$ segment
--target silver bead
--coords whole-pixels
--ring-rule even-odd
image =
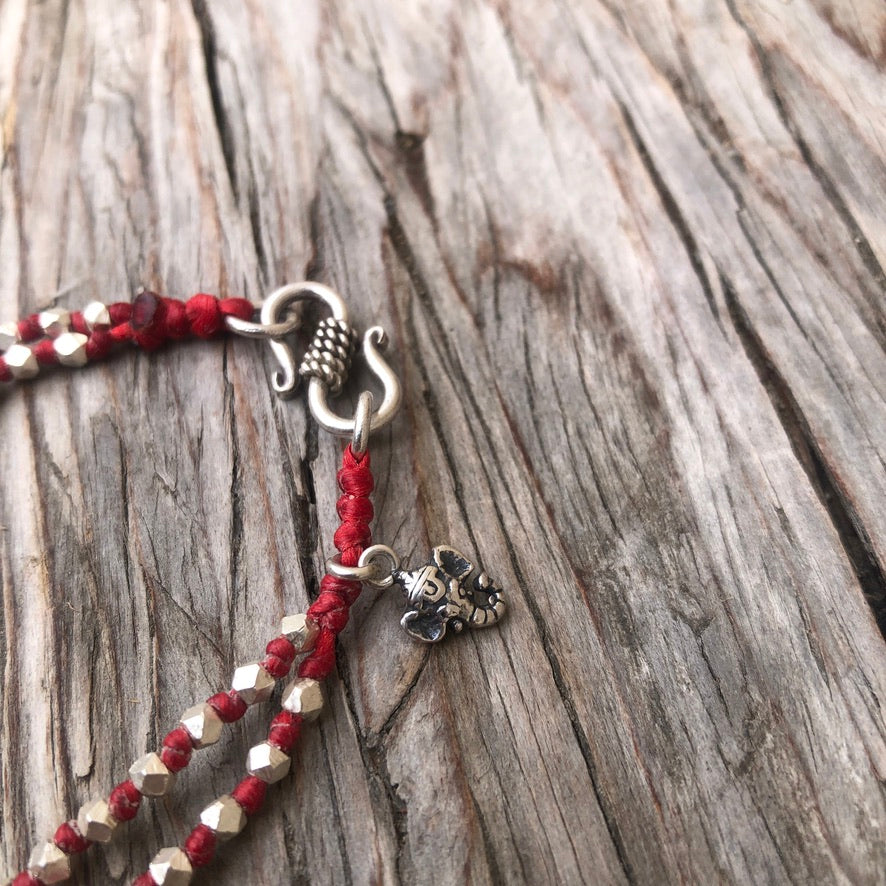
[[[43,311],[38,314],[38,323],[47,336],[55,337],[66,331],[69,327],[70,323],[70,316],[69,312],[63,309],[52,309]]]
[[[247,769],[250,774],[270,784],[279,781],[288,773],[291,763],[291,758],[278,748],[265,741],[251,748],[247,758]]]
[[[274,686],[275,681],[272,675],[258,663],[251,663],[237,668],[232,679],[232,688],[237,691],[240,697],[246,704],[250,705],[267,700],[270,696]]]
[[[201,823],[213,831],[219,839],[226,840],[240,833],[245,826],[247,821],[245,813],[238,803],[229,795],[222,795],[200,813]]]
[[[111,322],[110,314],[106,305],[97,301],[92,301],[83,309],[82,314],[87,327],[91,331],[98,327],[103,327],[110,326]]]
[[[21,344],[14,344],[9,347],[4,356],[5,361],[13,376],[17,380],[33,378],[39,373],[39,365],[33,351],[28,346]]]
[[[71,873],[70,858],[52,842],[47,842],[36,847],[29,856],[28,870],[32,875],[48,886],[52,884],[60,883],[69,878]]]
[[[310,348],[306,353],[299,368],[299,376],[306,378],[317,378],[328,387],[330,394],[334,395],[339,393],[347,379],[353,357],[359,342],[356,332],[346,321],[329,317],[323,320],[319,324]]]
[[[319,626],[303,612],[283,617],[281,624],[281,633],[289,639],[295,647],[297,653],[310,651],[314,646],[319,630]]]
[[[110,812],[108,803],[102,799],[96,799],[86,803],[80,808],[77,819],[78,828],[83,836],[87,839],[94,842],[106,843],[110,841],[118,822]]]
[[[159,797],[165,795],[172,788],[175,779],[174,775],[164,764],[157,753],[152,752],[139,759],[131,766],[129,773],[131,780],[143,795],[151,797]]]
[[[58,356],[60,364],[67,367],[81,367],[87,363],[86,347],[88,340],[87,336],[79,333],[65,332],[54,339],[53,346],[55,351]]]
[[[323,706],[323,698],[320,683],[312,678],[296,678],[289,683],[284,690],[281,704],[284,709],[293,713],[300,714],[305,720],[315,720],[319,715]]]
[[[160,886],[187,886],[191,881],[193,874],[193,868],[185,852],[176,847],[162,849],[153,859],[149,866],[149,871],[154,881]]]
[[[201,703],[188,708],[182,715],[180,724],[189,734],[196,748],[200,749],[216,743],[221,735],[223,724],[221,719],[215,710],[209,705],[205,703]]]
[[[18,324],[14,322],[7,322],[0,325],[0,350],[5,350],[20,341],[20,337],[18,329]]]

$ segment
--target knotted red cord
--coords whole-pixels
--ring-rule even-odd
[[[120,302],[108,306],[110,325],[90,328],[79,311],[70,314],[69,331],[87,335],[86,352],[87,362],[93,362],[109,355],[115,344],[130,342],[146,350],[154,350],[167,342],[192,337],[204,339],[210,338],[225,330],[225,318],[229,316],[245,320],[251,319],[255,309],[248,300],[240,298],[222,298],[202,293],[192,296],[187,302],[160,296],[152,292],[142,291],[132,303]],[[47,337],[39,322],[37,314],[32,314],[17,323],[21,343],[34,343],[32,349],[39,366],[58,365],[59,359],[51,337]],[[4,357],[0,354],[0,382],[13,381],[14,377]]]
[[[338,482],[342,492],[337,504],[337,511],[342,522],[334,536],[334,543],[341,555],[341,562],[347,566],[356,566],[363,550],[371,544],[370,522],[373,516],[373,508],[369,496],[375,486],[368,453],[356,456],[349,445],[344,452]],[[334,648],[336,638],[348,622],[350,608],[358,597],[362,587],[360,582],[343,580],[327,573],[322,580],[318,597],[306,613],[320,628],[312,651],[302,662],[298,670],[299,676],[321,680],[329,674],[335,663]],[[218,842],[213,832],[201,824],[190,833],[182,848],[195,869],[212,861]],[[268,741],[290,755],[300,732],[302,717],[283,710],[272,721],[268,734]],[[258,777],[247,776],[230,794],[248,816],[256,814],[264,802],[268,785]],[[134,880],[133,886],[157,886],[149,871]],[[277,641],[268,644],[265,668],[275,652],[272,647]]]
[[[370,522],[374,512],[369,496],[375,486],[368,452],[358,456],[347,446],[337,478],[342,493],[336,505],[341,522],[332,539],[345,566],[356,566],[363,550],[371,544]],[[335,665],[334,647],[336,638],[348,622],[350,609],[363,587],[360,582],[343,580],[328,574],[321,581],[319,595],[306,613],[320,627],[313,650],[303,659],[298,671],[299,676],[323,680]],[[268,742],[290,756],[300,733],[302,716],[282,710],[272,721],[268,733]],[[195,869],[212,861],[218,841],[213,831],[202,824],[194,828],[184,843],[183,849]],[[191,758],[192,744],[186,731],[179,727],[167,734],[162,743],[161,759],[172,772],[186,767]],[[295,658],[295,648],[286,637],[277,637],[267,644],[262,666],[279,679],[287,674]],[[265,800],[268,784],[251,774],[243,779],[230,794],[248,816],[256,814]],[[112,815],[121,822],[136,816],[142,796],[130,779],[114,788],[108,800]],[[208,702],[225,722],[235,721],[245,714],[247,706],[234,689],[211,696]],[[55,845],[68,855],[84,852],[91,844],[80,833],[74,820],[59,826],[54,838]],[[10,886],[42,886],[42,882],[27,871],[21,871]],[[147,871],[134,881],[134,886],[158,886]],[[211,334],[213,320],[195,334]],[[121,318],[116,306],[111,306],[113,318]]]

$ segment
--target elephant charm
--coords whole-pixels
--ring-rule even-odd
[[[498,622],[506,608],[502,590],[496,586],[485,572],[481,572],[469,582],[475,567],[463,554],[448,546],[440,546],[433,549],[431,562],[417,569],[408,571],[397,568],[391,574],[394,584],[399,586],[406,596],[409,608],[401,619],[401,625],[412,637],[427,643],[439,642],[449,629],[459,634],[466,628],[488,627]]]

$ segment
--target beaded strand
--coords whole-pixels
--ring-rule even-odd
[[[71,876],[71,856],[84,852],[95,842],[110,842],[118,823],[135,818],[143,796],[160,797],[171,791],[177,773],[189,764],[193,751],[216,743],[223,724],[239,720],[251,705],[268,699],[276,681],[287,676],[298,653],[308,653],[298,668],[297,676],[285,687],[281,702],[283,709],[271,722],[267,740],[251,748],[247,756],[247,776],[228,794],[217,799],[201,813],[201,822],[190,834],[181,848],[164,848],[153,858],[149,870],[135,881],[138,886],[179,886],[189,883],[195,869],[210,863],[219,841],[235,836],[264,803],[267,785],[283,779],[291,767],[291,753],[304,720],[317,719],[324,705],[319,683],[333,670],[335,639],[347,623],[350,609],[363,585],[327,574],[322,580],[319,595],[306,613],[283,618],[281,635],[268,642],[263,660],[239,667],[235,671],[231,689],[185,711],[178,726],[164,737],[160,753],[149,753],[132,764],[130,778],[115,787],[108,798],[90,801],[82,806],[77,818],[59,825],[52,840],[33,849],[27,868],[11,880],[11,886],[47,886],[63,882]],[[375,486],[368,452],[358,456],[347,446],[337,478],[342,493],[337,502],[337,513],[342,521],[333,538],[344,565],[356,565],[363,550],[371,543],[370,523],[374,511],[369,496]]]
[[[282,779],[289,772],[292,749],[300,733],[301,722],[318,717],[322,703],[318,683],[334,669],[334,642],[348,622],[350,609],[362,590],[362,584],[326,574],[322,580],[318,597],[307,611],[307,617],[319,628],[313,651],[300,664],[297,678],[285,689],[282,701],[283,711],[272,721],[267,741],[252,748],[247,758],[247,769],[250,773],[231,793],[220,798],[201,813],[201,823],[194,828],[182,846],[164,848],[153,859],[148,870],[133,882],[133,886],[187,886],[196,868],[209,864],[214,856],[219,840],[234,836],[245,827],[248,818],[262,807],[268,785]],[[342,565],[356,566],[364,549],[371,544],[370,524],[374,509],[369,497],[374,485],[368,452],[357,457],[349,445],[344,452],[338,481],[342,494],[338,500],[337,511],[342,522],[334,537],[335,546],[340,551]],[[277,760],[257,772],[250,761],[255,751],[265,746],[279,752]],[[209,824],[218,820],[220,810],[229,815],[229,824],[223,829]],[[237,815],[236,805],[245,814]]]
[[[22,381],[36,377],[42,368],[59,365],[76,368],[106,358],[118,344],[129,342],[145,350],[153,350],[170,341],[192,337],[208,339],[225,330],[226,316],[248,321],[256,310],[248,300],[237,298],[222,298],[202,293],[193,296],[185,302],[142,290],[133,302],[119,302],[107,306],[99,302],[92,302],[81,312],[69,312],[59,309],[32,314],[19,321],[0,325],[0,382]]]

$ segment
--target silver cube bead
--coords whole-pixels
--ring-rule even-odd
[[[88,340],[87,336],[79,333],[65,332],[54,339],[53,346],[55,351],[58,356],[60,364],[67,367],[82,367],[88,361],[86,347]]]
[[[175,776],[164,764],[157,753],[151,752],[138,760],[129,768],[129,774],[133,783],[143,795],[150,797],[160,797],[169,792],[174,784]]]
[[[319,715],[323,706],[323,698],[320,683],[314,679],[300,677],[291,681],[284,690],[281,704],[284,709],[293,713],[300,714],[305,720],[315,720]]]
[[[91,331],[97,328],[110,326],[111,320],[107,306],[103,303],[96,301],[92,301],[83,309],[82,314],[87,327]]]
[[[290,757],[283,752],[266,741],[251,748],[247,758],[247,769],[250,774],[268,783],[274,783],[284,778],[290,769],[291,761]]]
[[[263,667],[258,663],[251,663],[237,668],[232,679],[232,687],[246,704],[250,705],[267,700],[270,696],[275,683],[273,676]]]
[[[188,708],[182,715],[180,724],[189,734],[196,748],[204,748],[217,742],[222,732],[223,722],[214,709],[206,703],[201,703]]]
[[[7,349],[4,357],[5,361],[12,375],[16,380],[34,378],[39,372],[39,365],[33,351],[28,346],[21,344],[14,344]]]
[[[52,884],[60,883],[69,878],[71,874],[70,858],[52,842],[47,842],[36,847],[29,857],[28,872],[48,886]]]
[[[247,821],[245,813],[238,803],[229,795],[222,795],[200,813],[201,823],[213,831],[220,840],[226,840],[240,833],[245,826]]]
[[[38,314],[38,322],[44,333],[48,336],[54,337],[64,332],[69,328],[70,322],[70,316],[69,312],[63,309],[52,309],[43,311]]]
[[[163,849],[155,855],[149,866],[149,871],[154,881],[159,886],[187,886],[191,881],[193,874],[193,868],[185,852],[176,847]]]
[[[18,329],[18,324],[14,322],[7,322],[0,325],[0,350],[5,350],[20,341],[20,337]]]
[[[77,819],[78,828],[83,836],[90,841],[104,843],[110,842],[118,822],[111,813],[107,802],[102,799],[96,799],[86,803],[80,808]]]
[[[303,612],[283,617],[281,624],[281,633],[286,636],[295,647],[297,654],[309,651],[314,647],[319,630],[319,626]]]

